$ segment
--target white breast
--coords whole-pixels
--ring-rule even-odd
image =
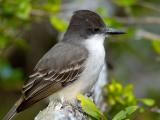
[[[93,36],[87,40],[86,41],[85,43],[84,43],[89,52],[89,57],[86,63],[86,71],[85,69],[84,74],[85,78],[84,76],[85,82],[89,83],[86,85],[87,86],[85,87],[90,89],[96,81],[98,78],[100,72],[104,64],[105,56],[105,52],[103,44],[104,42],[105,36],[103,35],[96,35],[94,36]]]
[[[80,78],[70,85],[63,89],[57,93],[60,98],[65,98],[65,100],[71,100],[75,98],[78,93],[82,93],[87,91],[87,90],[91,89],[91,88],[94,84],[98,78],[99,75],[102,68],[104,64],[105,54],[104,46],[103,45],[105,37],[104,35],[96,35],[89,38],[90,39],[85,40],[84,45],[88,51],[89,53],[88,60],[86,61],[86,65],[85,69],[82,73]],[[55,97],[55,94],[54,96],[51,98]],[[56,96],[57,97],[57,94]]]

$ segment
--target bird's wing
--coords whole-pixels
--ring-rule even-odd
[[[19,112],[23,110],[33,104],[39,101],[44,98],[45,98],[59,90],[66,86],[70,83],[76,81],[85,68],[85,62],[88,55],[88,53],[86,49],[82,47],[66,43],[60,42],[62,43],[59,43],[54,47],[47,53],[42,58],[35,67],[34,72],[29,78],[30,79],[23,87],[23,91],[22,91],[24,99],[20,106],[18,107],[17,112]]]

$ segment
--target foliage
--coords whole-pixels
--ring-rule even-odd
[[[113,115],[122,109],[126,108],[124,107],[133,106],[139,106],[140,109],[143,110],[141,109],[145,110],[146,105],[148,107],[152,107],[155,103],[156,102],[152,99],[148,98],[139,98],[135,97],[134,93],[133,92],[133,85],[129,84],[125,85],[127,86],[122,86],[122,84],[121,84],[115,80],[112,80],[111,83],[107,84],[104,88],[104,90],[107,96],[106,98],[107,102],[110,107],[110,110],[109,108],[108,113]]]
[[[125,110],[122,110],[116,114],[113,118],[113,120],[122,120],[127,119],[127,115],[128,116],[135,112],[138,108],[137,106],[128,106],[130,107],[126,107]]]
[[[104,115],[96,106],[91,99],[80,94],[78,96],[77,94],[77,99],[80,101],[81,105],[83,111],[93,119],[100,120],[107,120],[107,119]],[[136,106],[130,106],[128,107],[127,107],[123,110],[122,110],[115,115],[112,120],[122,120],[127,118],[137,110],[139,108]]]
[[[61,0],[50,0],[47,2],[42,3],[44,4],[40,4],[40,1],[36,0],[37,1],[25,0],[16,0],[12,1],[8,0],[1,0],[0,3],[0,22],[1,20],[0,27],[1,25],[0,32],[0,50],[2,50],[11,44],[15,44],[16,43],[15,41],[19,39],[19,35],[20,37],[22,36],[18,34],[21,34],[21,26],[23,26],[23,28],[30,23],[31,18],[33,22],[35,20],[37,20],[32,18],[37,17],[39,17],[44,11],[48,12],[52,12],[52,14],[48,14],[50,17],[51,15],[51,23],[54,23],[52,24],[56,29],[61,31],[62,29],[66,28],[65,25],[64,21],[59,18],[58,19],[55,15],[53,18],[53,14],[54,14],[60,10],[60,8]],[[40,14],[37,13],[38,10],[40,10]],[[63,24],[63,26],[61,26],[59,25]],[[43,16],[40,18],[43,19]],[[33,16],[35,17],[32,17]],[[63,27],[65,28],[62,28]]]
[[[114,0],[112,1],[116,3],[114,4],[116,4],[123,7],[129,7],[135,4],[136,2],[136,0]]]
[[[153,106],[155,103],[156,102],[152,99],[146,98],[142,98],[138,100],[145,105],[149,106]]]
[[[62,31],[66,30],[67,26],[68,26],[66,22],[67,21],[63,21],[65,20],[59,18],[55,16],[51,16],[50,19],[51,24],[56,28],[54,29],[56,29],[61,32],[64,32]]]
[[[86,113],[93,118],[97,120],[107,120],[107,119],[103,114],[96,106],[91,99],[80,94],[78,96],[77,94],[77,99],[81,102],[81,106],[84,112]]]
[[[52,17],[50,17],[51,24],[59,31],[63,31],[66,27],[66,23],[62,20],[59,18],[55,16],[53,18],[53,14],[56,14],[60,9],[61,0],[50,0],[46,2],[41,3],[41,1],[39,0],[34,1],[28,0],[1,0],[0,3],[0,30],[0,80],[0,86],[2,86],[5,88],[15,87],[15,88],[22,83],[23,75],[22,76],[23,72],[21,69],[15,68],[17,69],[12,68],[12,67],[8,61],[7,63],[7,58],[5,54],[7,50],[10,46],[16,45],[16,46],[26,50],[30,47],[29,46],[26,41],[22,38],[23,34],[22,33],[22,29],[27,29],[31,22],[36,21],[39,17],[42,21],[44,18],[41,14],[47,12],[52,12],[52,14],[47,14]],[[40,14],[38,14],[37,15],[37,11],[40,11]]]
[[[159,54],[160,54],[160,40],[153,40],[152,43],[153,48],[155,51],[156,52]]]
[[[149,108],[144,108],[147,107],[152,107],[155,105],[155,101],[153,99],[147,98],[136,98],[133,92],[133,86],[130,84],[129,84],[124,87],[118,82],[114,80],[112,80],[112,82],[108,84],[104,87],[104,91],[108,93],[106,93],[107,97],[106,99],[107,107],[107,112],[113,120],[119,120],[130,119],[135,111],[139,108],[139,112],[143,112]],[[98,120],[105,120],[107,119],[103,113],[98,109],[91,99],[80,94],[78,95],[77,96],[78,101],[79,100],[81,104],[82,110],[92,118]]]
[[[43,6],[44,10],[48,11],[49,12],[55,13],[59,11],[61,6],[61,0],[48,0],[48,2],[46,2]]]
[[[99,7],[96,9],[96,12],[100,14],[103,18],[104,23],[105,21],[106,26],[113,26],[111,27],[119,28],[123,26],[121,23],[114,19],[108,16],[107,10],[105,8]]]
[[[0,50],[3,49],[16,40],[18,35],[18,29],[22,24],[24,25],[28,20],[30,16],[31,6],[30,0],[23,0],[25,1],[19,0],[15,0],[13,1],[7,0],[3,1],[0,1],[0,19],[1,21],[0,26],[1,24],[0,33]]]
[[[113,79],[111,83],[106,85],[104,89],[107,95],[107,96],[106,100],[107,99],[109,104],[113,106],[119,104],[125,106],[135,105],[137,104],[136,99],[133,93],[133,86],[130,84],[126,85],[128,86],[123,87],[121,84],[114,80]]]

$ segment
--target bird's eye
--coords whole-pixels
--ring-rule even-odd
[[[93,33],[97,33],[101,30],[98,28],[88,28],[88,32],[89,31]]]
[[[101,30],[98,28],[94,28],[94,32],[99,32]]]

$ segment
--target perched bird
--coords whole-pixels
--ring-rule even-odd
[[[105,62],[105,52],[103,44],[106,36],[109,35],[123,34],[124,32],[120,30],[109,29],[104,23],[100,16],[96,13],[88,10],[80,10],[75,12],[74,12],[67,30],[62,41],[59,42],[48,51],[39,61],[35,67],[32,75],[29,76],[29,80],[23,87],[22,91],[22,95],[20,98],[11,109],[3,119],[4,120],[10,120],[15,114],[20,112],[26,109],[32,105],[45,98],[50,97],[50,100],[58,99],[62,98],[67,101],[75,101],[77,93],[84,93],[91,89],[96,81]]]

